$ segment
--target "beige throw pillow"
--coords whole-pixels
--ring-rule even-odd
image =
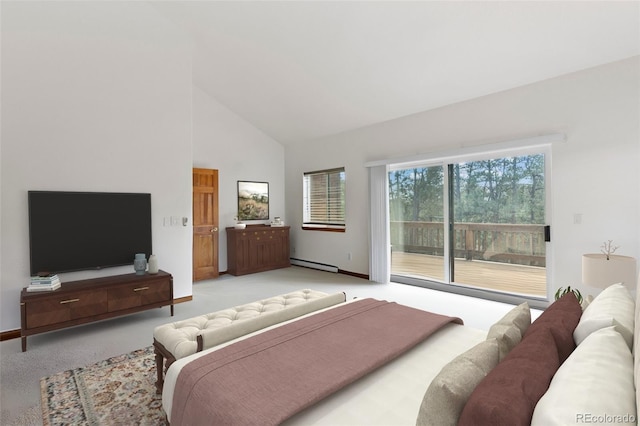
[[[460,355],[444,366],[438,375],[433,379],[424,396],[418,415],[416,423],[417,426],[455,426],[467,400],[477,385],[499,362],[499,345],[497,339],[489,339],[482,342]]]
[[[496,338],[499,344],[500,352],[500,360],[502,360],[521,340],[531,323],[531,316],[529,304],[525,302],[512,309],[502,318],[492,325],[488,332],[487,339]]]
[[[504,359],[509,352],[520,342],[522,338],[520,330],[515,325],[498,324],[494,324],[490,329],[487,336],[487,339],[495,338],[497,341],[499,346],[500,360]]]
[[[511,309],[503,318],[496,322],[496,324],[503,324],[512,325],[516,326],[519,330],[521,335],[523,336],[531,324],[531,315],[530,308],[527,302],[525,302]]]

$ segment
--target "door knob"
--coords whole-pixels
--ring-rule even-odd
[[[216,232],[219,230],[217,229],[219,228],[215,227],[211,229],[211,232]]]

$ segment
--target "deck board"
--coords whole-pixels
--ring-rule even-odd
[[[470,261],[457,259],[454,264],[455,282],[466,286],[541,297],[546,297],[546,268],[474,260]],[[392,252],[391,274],[418,278],[430,278],[442,281],[444,278],[443,257],[412,253],[398,252]]]

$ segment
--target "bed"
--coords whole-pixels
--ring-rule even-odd
[[[532,324],[527,304],[518,305],[487,331],[475,329],[447,320],[423,340],[390,361],[307,407],[274,423],[290,425],[371,425],[522,424],[557,425],[593,423],[637,424],[635,377],[638,373],[634,356],[636,304],[625,287],[619,284],[606,289],[583,311],[572,292],[555,302]],[[339,308],[333,307],[234,340],[175,362],[167,371],[162,398],[163,407],[171,425],[204,424],[241,424],[247,422],[235,418],[232,410],[213,422],[216,408],[225,404],[201,402],[211,410],[207,416],[193,415],[181,405],[201,396],[198,389],[185,398],[183,383],[186,372],[204,357],[219,358],[236,345],[259,340],[261,334],[283,332],[276,329]],[[208,391],[217,387],[214,382],[203,387]],[[244,387],[245,379],[231,387]],[[278,406],[279,402],[274,394],[272,406]],[[199,382],[201,377],[192,375],[192,382]],[[298,385],[288,380],[293,390]],[[243,394],[251,398],[251,390]],[[241,366],[243,361],[233,361]]]

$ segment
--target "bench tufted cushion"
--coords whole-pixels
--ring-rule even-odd
[[[154,339],[158,342],[177,359],[190,355],[198,351],[212,347],[238,337],[287,320],[340,303],[345,302],[345,293],[329,294],[308,289],[304,289],[227,309],[156,327],[154,331]],[[199,335],[202,340],[202,347],[198,348],[198,341]]]

